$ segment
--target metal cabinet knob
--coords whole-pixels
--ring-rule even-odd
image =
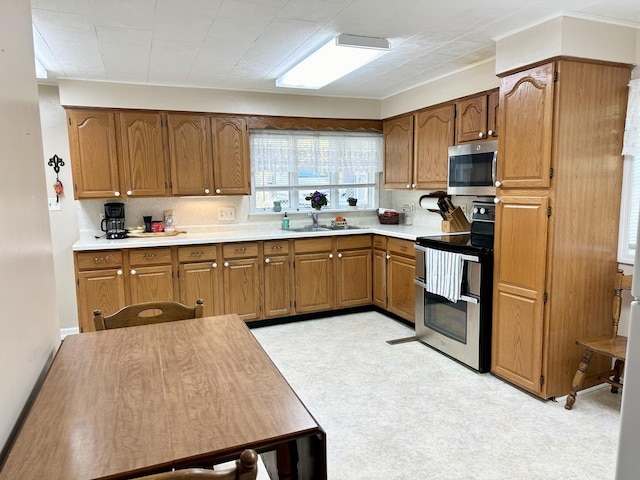
[[[120,276],[123,275],[123,270],[119,269],[118,269],[116,273]]]
[[[411,187],[410,184],[407,184],[406,187],[408,189],[412,188]]]
[[[270,263],[270,259],[268,258],[266,258],[265,261],[265,263],[268,263],[266,264]]]
[[[341,254],[340,252],[338,255],[338,258],[342,258],[343,256],[342,252]]]
[[[129,190],[126,192],[128,196],[130,196],[134,193],[130,190]]]
[[[209,194],[210,192],[210,191],[208,188],[204,190],[205,195],[206,194]]]
[[[229,262],[225,262],[223,263],[224,267],[229,267]]]
[[[136,275],[137,271],[134,269],[133,269],[130,271],[131,275]]]
[[[500,187],[501,185],[501,181],[496,181],[495,184],[496,187]]]
[[[387,254],[386,256],[386,260],[392,259],[391,258],[391,256]]]
[[[414,189],[416,188],[416,184],[415,183],[411,185],[411,188]]]
[[[213,262],[212,264],[212,268],[217,268],[218,266],[217,262]]]
[[[115,191],[114,194],[115,197],[118,197],[122,194],[118,191]]]
[[[478,136],[479,138],[483,138],[484,137],[484,133],[483,132],[479,132]]]
[[[489,135],[487,136],[492,136],[494,135],[494,131],[492,130],[488,130],[487,134]]]
[[[333,254],[331,252],[328,256],[329,259],[332,259],[333,258]]]
[[[500,203],[501,200],[497,197],[494,197],[494,204],[496,204]]]
[[[215,191],[218,195],[219,193],[220,195],[221,191],[220,189],[216,189]]]

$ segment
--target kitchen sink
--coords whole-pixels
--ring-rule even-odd
[[[334,231],[356,229],[360,229],[361,227],[349,225],[324,225],[314,226],[308,225],[308,226],[297,228],[292,228],[288,231],[297,232],[307,232],[330,231]]]

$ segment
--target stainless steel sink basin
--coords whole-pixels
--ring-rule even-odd
[[[361,227],[350,225],[326,225],[321,227],[319,227],[328,230],[337,230],[335,231],[343,230],[360,229]]]
[[[349,225],[326,225],[314,226],[308,225],[308,226],[297,228],[292,228],[288,231],[297,232],[308,232],[329,231],[335,231],[355,229],[360,229],[361,227]]]

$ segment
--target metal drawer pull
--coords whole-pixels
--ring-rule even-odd
[[[148,259],[154,258],[157,255],[155,254],[145,254],[144,257]]]
[[[236,247],[235,252],[246,252],[246,247],[240,247],[242,248],[237,248]]]
[[[93,260],[95,262],[107,261],[111,258],[110,257],[108,254],[107,256],[99,257],[94,257]]]
[[[204,251],[192,251],[190,255],[195,256],[200,256],[204,254]]]

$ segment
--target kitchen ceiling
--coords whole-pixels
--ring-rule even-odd
[[[31,0],[36,57],[48,71],[48,83],[60,78],[161,85],[203,87],[239,90],[382,99],[493,58],[495,54],[494,38],[562,13],[589,18],[597,18],[640,27],[640,2],[636,0],[493,0],[486,2],[475,0]],[[275,79],[338,33],[387,38],[391,44],[391,52],[357,71],[319,90],[297,90],[276,88]]]

